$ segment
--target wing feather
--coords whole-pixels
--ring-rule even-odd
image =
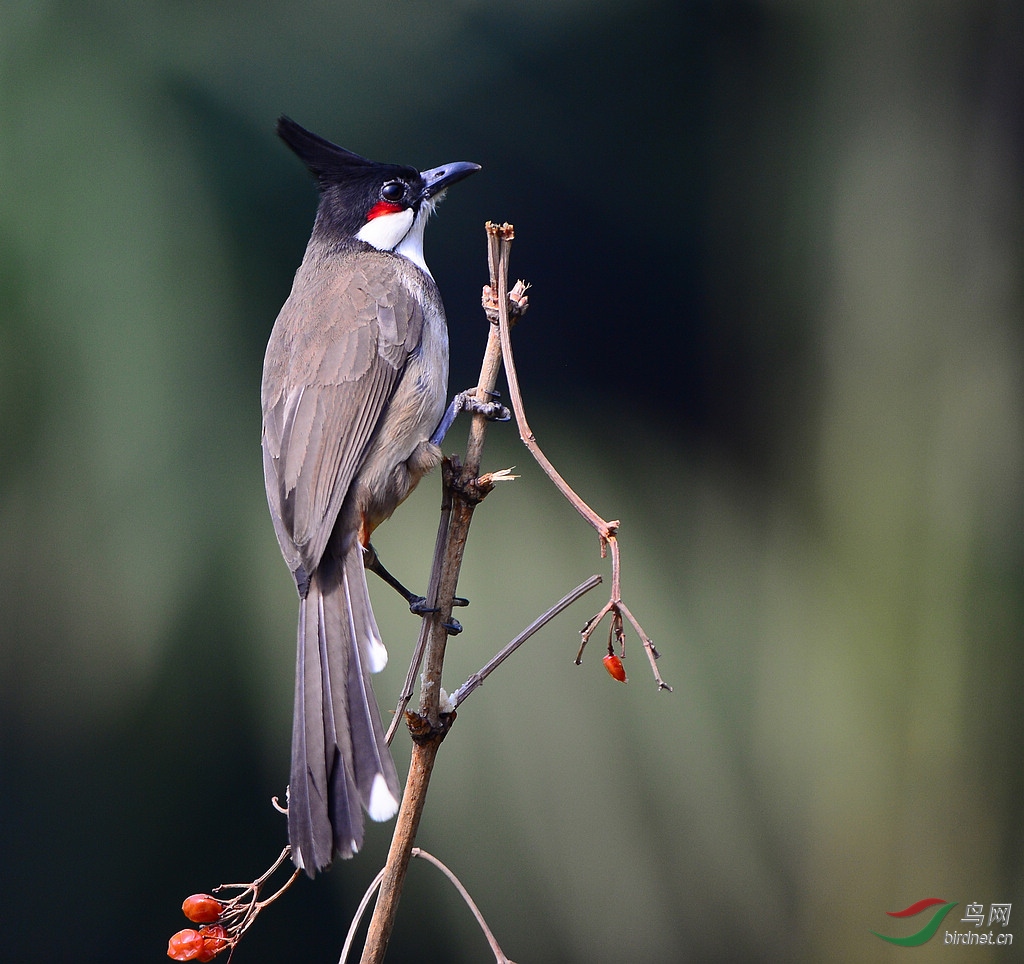
[[[268,499],[282,551],[293,571],[301,564],[310,573],[320,561],[346,496],[388,402],[404,372],[406,361],[422,338],[423,313],[412,290],[393,282],[398,275],[384,252],[322,258],[308,251],[290,296],[281,310],[268,346],[263,383],[264,459]]]

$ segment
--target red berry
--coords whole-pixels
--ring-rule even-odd
[[[223,925],[212,925],[200,928],[199,935],[202,940],[202,947],[195,960],[202,962],[209,962],[218,954],[228,947],[227,933]]]
[[[621,660],[617,655],[610,653],[603,658],[604,666],[609,674],[616,680],[625,683],[627,679],[626,673]]]
[[[224,909],[224,905],[218,899],[206,894],[196,894],[189,897],[183,902],[182,909],[186,917],[190,920],[197,923],[213,923],[219,919]]]
[[[195,929],[182,929],[169,939],[167,954],[173,961],[188,961],[195,960],[203,950],[204,939]]]

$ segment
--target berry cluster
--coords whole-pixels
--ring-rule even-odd
[[[179,931],[169,939],[167,955],[173,960],[208,962],[224,950],[234,946],[235,938],[230,937],[224,925],[217,922],[225,912],[226,905],[212,896],[205,894],[196,894],[187,898],[182,905],[183,912],[191,922],[205,925],[197,929],[187,928]]]
[[[208,962],[225,950],[233,952],[241,937],[265,908],[285,892],[297,878],[299,870],[295,869],[281,887],[269,897],[261,900],[260,893],[270,877],[284,864],[290,854],[290,849],[286,846],[272,866],[254,881],[242,884],[225,884],[214,888],[214,892],[234,892],[234,896],[226,896],[220,899],[209,894],[196,894],[187,898],[182,905],[182,911],[192,923],[202,925],[198,928],[185,928],[174,934],[169,940],[167,954],[172,960]]]

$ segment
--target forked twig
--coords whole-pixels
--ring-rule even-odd
[[[205,925],[198,931],[193,928],[183,929],[172,936],[168,944],[168,956],[175,960],[210,960],[227,949],[229,964],[242,937],[263,910],[275,901],[292,886],[301,872],[300,868],[294,868],[287,880],[270,896],[260,900],[260,894],[264,886],[291,854],[290,846],[286,845],[271,866],[252,882],[222,884],[213,888],[212,894],[194,894],[183,903],[182,910],[191,922]]]
[[[421,659],[423,667],[418,713],[404,713],[414,740],[409,772],[375,906],[361,956],[361,964],[380,964],[385,954],[423,808],[436,753],[456,715],[441,701],[441,679],[447,639],[452,624],[451,612],[472,516],[476,505],[506,473],[479,475],[487,418],[477,412],[471,423],[464,464],[453,456],[443,461],[444,500],[427,600],[433,611],[423,619],[420,638],[392,729],[408,703]],[[492,395],[503,359],[497,325],[491,323],[476,393],[477,400],[488,401]],[[503,264],[496,256],[497,250],[489,236],[488,256],[492,287],[507,286],[507,247]],[[516,309],[525,310],[525,296]]]
[[[663,681],[656,664],[659,654],[650,638],[623,602],[621,596],[621,569],[618,539],[619,520],[606,521],[583,500],[565,480],[542,451],[527,421],[512,351],[507,284],[507,272],[499,273],[495,306],[498,318],[502,355],[511,402],[521,439],[536,461],[566,499],[598,534],[602,558],[610,553],[612,570],[610,599],[604,607],[586,623],[581,633],[581,646],[576,658],[577,665],[581,662],[583,650],[593,631],[606,615],[611,614],[612,622],[608,652],[613,655],[612,639],[619,641],[620,654],[624,655],[623,617],[631,624],[641,640],[659,688],[671,691],[671,687]],[[509,226],[497,227],[488,223],[489,236],[498,238],[499,256],[507,264],[508,241],[502,232]]]
[[[413,856],[427,860],[444,873],[455,887],[478,923],[495,956],[496,964],[515,964],[504,953],[486,922],[484,917],[466,889],[459,879],[442,861],[420,848],[414,848]]]
[[[387,948],[438,748],[455,718],[454,707],[527,638],[556,613],[599,581],[593,577],[538,619],[457,692],[455,701],[441,702],[441,677],[453,602],[473,511],[478,503],[507,472],[480,477],[480,464],[487,419],[476,413],[471,424],[464,465],[454,456],[443,461],[444,499],[427,599],[434,611],[425,617],[416,651],[392,730],[408,704],[421,657],[423,665],[419,713],[405,713],[414,740],[409,772],[385,868],[380,875],[377,900],[364,945],[360,964],[380,964]],[[521,436],[528,449],[562,493],[600,535],[602,556],[611,551],[612,591],[608,604],[583,627],[583,644],[604,615],[613,615],[608,657],[614,658],[611,640],[624,644],[623,619],[627,619],[642,639],[658,686],[668,690],[654,663],[658,655],[652,642],[621,600],[618,522],[606,522],[591,509],[562,478],[541,450],[527,422],[511,350],[510,331],[512,322],[527,309],[526,285],[520,281],[509,292],[508,267],[513,227],[487,222],[490,283],[484,290],[484,306],[491,324],[476,394],[478,401],[491,399],[500,367],[505,364],[511,399]]]
[[[415,846],[411,851],[411,856],[423,859],[432,864],[444,874],[457,890],[476,920],[495,957],[496,964],[515,964],[504,953],[478,907],[458,877],[440,860],[421,848]],[[380,885],[386,870],[382,869],[372,881],[361,899],[349,928],[338,964],[346,964],[357,931],[366,909]]]
[[[486,664],[481,670],[474,674],[453,693],[450,698],[451,709],[456,710],[474,690],[479,687],[494,670],[511,655],[528,639],[552,619],[584,594],[602,582],[600,575],[592,575],[533,621]]]
[[[425,618],[421,623],[420,629],[394,715],[386,734],[386,742],[390,745],[400,724],[404,720],[407,707],[413,695],[416,676],[419,672],[430,631],[431,625]],[[440,577],[447,548],[452,506],[451,491],[444,485],[440,517],[426,598],[430,607],[437,608]]]

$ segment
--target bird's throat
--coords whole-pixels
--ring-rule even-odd
[[[429,215],[428,205],[422,205],[417,213],[410,208],[391,213],[380,214],[367,221],[356,235],[358,239],[370,244],[377,249],[397,253],[409,259],[429,275],[423,253],[423,238],[425,225]]]

